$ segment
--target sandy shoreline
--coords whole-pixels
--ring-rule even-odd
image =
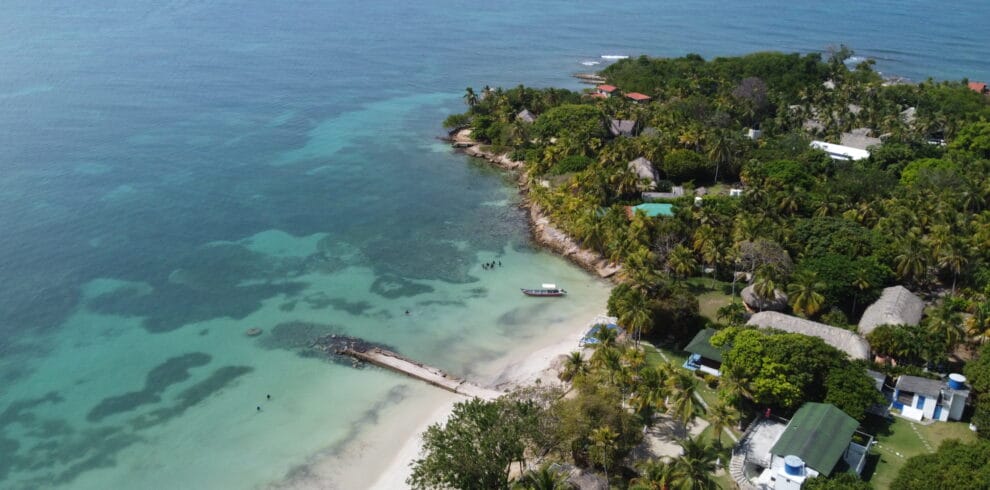
[[[532,385],[539,379],[543,386],[553,383],[560,383],[556,376],[553,364],[561,356],[580,349],[579,343],[593,318],[575,319],[575,326],[567,330],[562,338],[531,352],[508,357],[506,367],[486,385],[502,391],[511,390],[516,387]],[[422,440],[421,436],[430,425],[445,421],[451,412],[455,403],[468,398],[459,396],[440,407],[425,420],[420,423],[415,431],[415,436],[403,442],[400,450],[374,483],[369,488],[385,490],[409,487],[405,482],[410,474],[410,463],[418,457]]]

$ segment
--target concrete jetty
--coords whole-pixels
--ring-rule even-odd
[[[391,351],[377,347],[364,350],[348,348],[340,350],[339,353],[384,368],[392,370],[457,394],[475,398],[490,400],[500,397],[503,393],[496,390],[485,388],[448,374],[438,368],[433,367],[411,360]]]

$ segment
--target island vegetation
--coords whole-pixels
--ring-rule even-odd
[[[573,353],[560,372],[568,391],[539,386],[495,401],[462,403],[450,421],[427,431],[424,457],[415,463],[411,483],[422,488],[570,488],[550,465],[591,469],[618,488],[713,488],[726,485],[714,472],[729,456],[721,437],[765,409],[788,415],[807,402],[828,402],[862,423],[872,407],[885,402],[866,370],[937,378],[950,371],[965,371],[972,389],[972,419],[981,438],[990,438],[990,174],[990,100],[961,81],[889,82],[874,70],[871,61],[848,65],[852,52],[844,47],[825,54],[756,53],[733,58],[637,58],[618,61],[600,72],[610,86],[583,93],[553,88],[467,89],[464,100],[469,109],[444,121],[452,131],[465,130],[486,152],[523,163],[521,179],[530,202],[585,248],[622,267],[607,308],[630,334],[616,340],[603,328],[592,354]],[[823,339],[745,325],[754,308],[737,297],[743,286],[751,287],[758,306],[786,297],[785,309],[794,315],[856,332],[859,319],[887,286],[903,285],[925,299],[925,317],[916,325],[880,325],[865,336],[875,357],[854,362]],[[947,442],[936,452],[904,466],[894,488],[929,488],[951,472],[985,474],[986,464],[957,469],[952,461],[986,452],[985,443]],[[704,327],[717,329],[711,344],[724,352],[720,378],[698,376],[675,364],[647,355],[652,344],[674,353]],[[630,463],[629,454],[660,416],[678,421],[684,431],[681,456]],[[701,315],[696,288],[707,283],[726,288],[730,300],[714,314]],[[812,140],[838,144],[849,138],[870,141],[865,159],[830,155]],[[871,488],[870,483],[843,475],[810,483],[807,488]],[[646,201],[672,204],[670,215],[651,216],[633,207]],[[700,415],[713,427],[704,437],[688,437],[686,429]],[[623,97],[620,92],[645,94],[650,99]],[[697,393],[710,390],[709,404]]]

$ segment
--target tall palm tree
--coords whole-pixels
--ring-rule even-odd
[[[567,482],[567,478],[564,473],[554,470],[548,465],[544,465],[536,469],[527,470],[512,486],[512,490],[568,490],[574,488]]]
[[[479,101],[479,99],[477,95],[471,87],[467,87],[465,91],[463,98],[465,102],[469,107],[473,107],[477,105]]]
[[[826,285],[820,281],[815,273],[808,271],[805,271],[795,274],[792,282],[788,285],[787,289],[790,302],[793,309],[800,314],[807,316],[811,316],[820,311],[824,304],[825,298],[821,291],[825,289]]]
[[[669,490],[673,489],[678,477],[676,465],[657,459],[652,459],[642,462],[639,466],[640,476],[632,479],[631,482],[630,490]]]
[[[852,309],[854,313],[856,310],[856,304],[860,294],[872,286],[870,279],[869,271],[864,267],[861,267],[856,270],[852,285],[856,290],[853,296],[853,302]]]
[[[709,423],[716,435],[716,447],[721,448],[722,444],[721,439],[723,431],[727,428],[737,425],[741,415],[735,407],[723,400],[720,400],[708,407],[707,418]]]
[[[675,277],[683,278],[688,277],[697,270],[697,262],[692,251],[682,244],[678,244],[670,252],[667,259],[667,267],[674,273]]]
[[[945,300],[943,303],[932,309],[926,321],[929,332],[936,338],[944,340],[944,346],[945,350],[950,350],[962,340],[964,336],[962,321],[962,316],[949,304]]]
[[[737,150],[737,142],[727,130],[716,131],[709,141],[707,157],[715,164],[715,171],[714,182],[717,183],[718,179],[719,170],[722,165],[727,165],[731,163]]]
[[[951,243],[942,247],[938,256],[938,265],[943,269],[952,272],[953,276],[951,291],[954,295],[958,276],[968,264],[968,258],[963,252],[962,245],[957,243]]]
[[[714,479],[714,475],[718,458],[718,453],[713,446],[705,442],[689,437],[678,442],[682,449],[682,455],[676,458],[673,463],[677,473],[677,488],[685,490],[712,490],[721,488]]]
[[[606,375],[609,385],[615,385],[615,376],[622,370],[621,353],[615,347],[607,346],[600,346],[595,351],[591,359],[591,365],[598,370],[598,374]]]
[[[900,253],[894,258],[895,264],[895,270],[899,277],[903,279],[915,282],[919,282],[924,279],[927,274],[928,262],[928,253],[920,240],[913,236],[909,236],[900,244]]]
[[[587,373],[588,369],[588,365],[583,358],[581,352],[576,351],[570,353],[567,357],[559,376],[562,381],[570,381]]]
[[[632,289],[617,302],[618,314],[619,322],[627,328],[632,329],[636,343],[638,344],[643,330],[648,329],[653,324],[652,311],[649,300],[643,292],[637,289]]]
[[[618,435],[609,426],[604,426],[592,430],[590,435],[591,443],[590,451],[593,461],[601,465],[605,474],[606,481],[609,481],[608,470],[614,456],[616,448],[616,442]]]
[[[682,432],[687,433],[687,427],[698,413],[699,409],[694,397],[696,389],[696,383],[693,377],[687,374],[678,372],[668,378],[667,385],[669,396],[669,409],[673,417],[681,426]]]
[[[670,367],[662,364],[658,366],[650,366],[640,370],[638,379],[630,402],[637,413],[643,416],[644,420],[650,420],[653,413],[657,411],[663,411],[667,409],[665,401],[668,393],[667,380]]]
[[[594,345],[598,347],[610,347],[615,345],[618,335],[616,330],[612,328],[609,328],[605,325],[599,325],[592,337],[598,342]]]

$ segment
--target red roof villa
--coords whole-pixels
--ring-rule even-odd
[[[631,92],[624,95],[628,98],[636,102],[643,102],[651,100],[651,97],[641,93],[635,92]]]
[[[968,85],[969,88],[974,91],[981,94],[986,94],[990,93],[990,90],[988,90],[987,84],[983,82],[969,82]]]
[[[600,96],[607,97],[618,90],[617,87],[607,84],[603,84],[596,87],[597,92]]]

